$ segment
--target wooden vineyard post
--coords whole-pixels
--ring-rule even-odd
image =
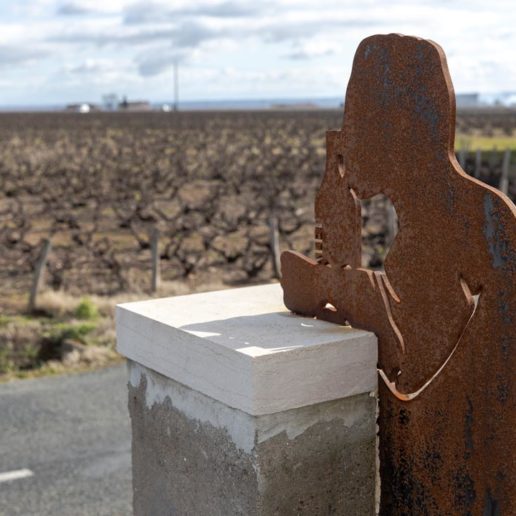
[[[157,292],[160,280],[160,266],[159,243],[159,230],[156,228],[154,228],[151,234],[151,250],[152,264],[151,287],[151,292]]]
[[[474,177],[478,179],[479,177],[480,179],[480,173],[481,169],[482,159],[481,149],[477,149],[476,152],[475,158],[475,162]]]
[[[40,284],[41,283],[47,260],[51,247],[51,243],[50,239],[44,239],[42,245],[41,251],[37,261],[34,273],[33,282],[31,287],[28,305],[28,309],[29,313],[34,311],[36,307],[37,295]]]
[[[388,246],[391,245],[398,231],[398,224],[397,215],[394,207],[389,201],[387,204],[387,211],[386,215],[387,223],[387,235],[386,242]]]
[[[280,248],[279,247],[279,239],[278,220],[276,216],[271,216],[269,220],[270,236],[270,244],[271,254],[274,276],[276,278],[281,278]]]
[[[509,171],[511,155],[511,149],[506,149],[503,159],[502,168],[501,180],[500,181],[499,188],[504,194],[508,195],[509,189]]]
[[[491,169],[495,168],[497,165],[498,153],[498,149],[496,145],[493,145],[489,161],[489,165]]]
[[[461,148],[458,154],[458,159],[459,163],[464,170],[465,170],[466,156],[466,150],[463,148]]]

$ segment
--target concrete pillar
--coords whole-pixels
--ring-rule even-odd
[[[134,515],[247,515],[369,515],[375,512],[376,359],[376,337],[370,333],[293,315],[283,307],[281,287],[276,284],[124,304],[117,307],[117,329],[118,351],[128,358],[129,380],[129,405],[132,422],[132,440]]]

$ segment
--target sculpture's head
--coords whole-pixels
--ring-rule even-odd
[[[351,76],[347,89],[343,125],[343,159],[350,186],[362,197],[369,197],[381,192],[399,191],[399,182],[418,181],[418,174],[428,173],[428,162],[433,169],[438,161],[449,159],[454,140],[455,108],[455,98],[443,50],[432,41],[392,34],[372,36],[362,41],[355,55]]]

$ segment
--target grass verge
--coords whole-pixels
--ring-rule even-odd
[[[38,296],[37,313],[29,314],[25,312],[26,301],[25,296],[15,294],[0,301],[0,383],[17,378],[26,378],[65,373],[72,371],[83,371],[105,366],[122,360],[115,350],[116,338],[114,320],[115,306],[119,303],[148,298],[149,294],[143,293],[124,294],[113,297],[90,296],[78,297],[62,291],[47,290]],[[206,291],[228,287],[220,282],[210,282],[203,279],[190,283],[182,281],[178,282],[163,283],[156,297],[164,297],[172,295],[182,295],[201,290]]]
[[[52,374],[69,370],[89,368],[106,364],[117,360],[118,356],[115,351],[115,338],[112,303],[108,300],[95,300],[88,298],[74,298],[66,294],[57,292],[47,292],[39,298],[37,314],[30,314],[13,311],[0,315],[0,382],[13,378],[22,378],[44,374]]]

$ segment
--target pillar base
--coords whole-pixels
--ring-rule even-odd
[[[204,313],[205,327],[199,322],[189,325],[175,323],[153,332],[148,325],[140,345],[135,339],[134,331],[144,310],[149,318],[149,307],[138,303],[123,304],[117,317],[118,344],[129,358],[129,405],[132,422],[134,515],[279,515],[316,514],[367,515],[375,513],[376,363],[376,339],[372,334],[291,315],[281,307],[281,292],[277,285],[203,294],[218,315]],[[205,345],[211,358],[211,372],[200,379],[193,375],[181,375],[181,380],[158,372],[140,359],[145,350],[152,366],[158,363],[157,356],[167,348],[168,359],[161,362],[161,370],[194,370]],[[220,296],[239,298],[242,312],[252,313],[229,318],[221,314]],[[177,306],[199,308],[199,295],[172,299]],[[264,313],[258,313],[249,305],[261,298]],[[229,343],[244,338],[254,346],[231,345],[227,354]],[[151,344],[163,342],[161,331],[171,334],[166,347]],[[212,355],[214,341],[225,348],[222,353]],[[146,303],[166,303],[170,309],[171,299],[150,301]],[[259,320],[261,346],[253,318]],[[229,383],[234,390],[218,396]],[[274,372],[289,380],[284,386]],[[281,318],[282,333],[278,333],[277,316]],[[181,331],[181,350],[178,347],[177,331]],[[278,311],[268,311],[278,299]],[[295,333],[299,328],[310,328],[308,332]],[[235,363],[240,364],[238,371],[230,372]],[[348,357],[349,367],[338,357]],[[207,376],[213,380],[202,389]],[[331,361],[339,361],[337,370]],[[174,320],[172,309],[167,317]]]

